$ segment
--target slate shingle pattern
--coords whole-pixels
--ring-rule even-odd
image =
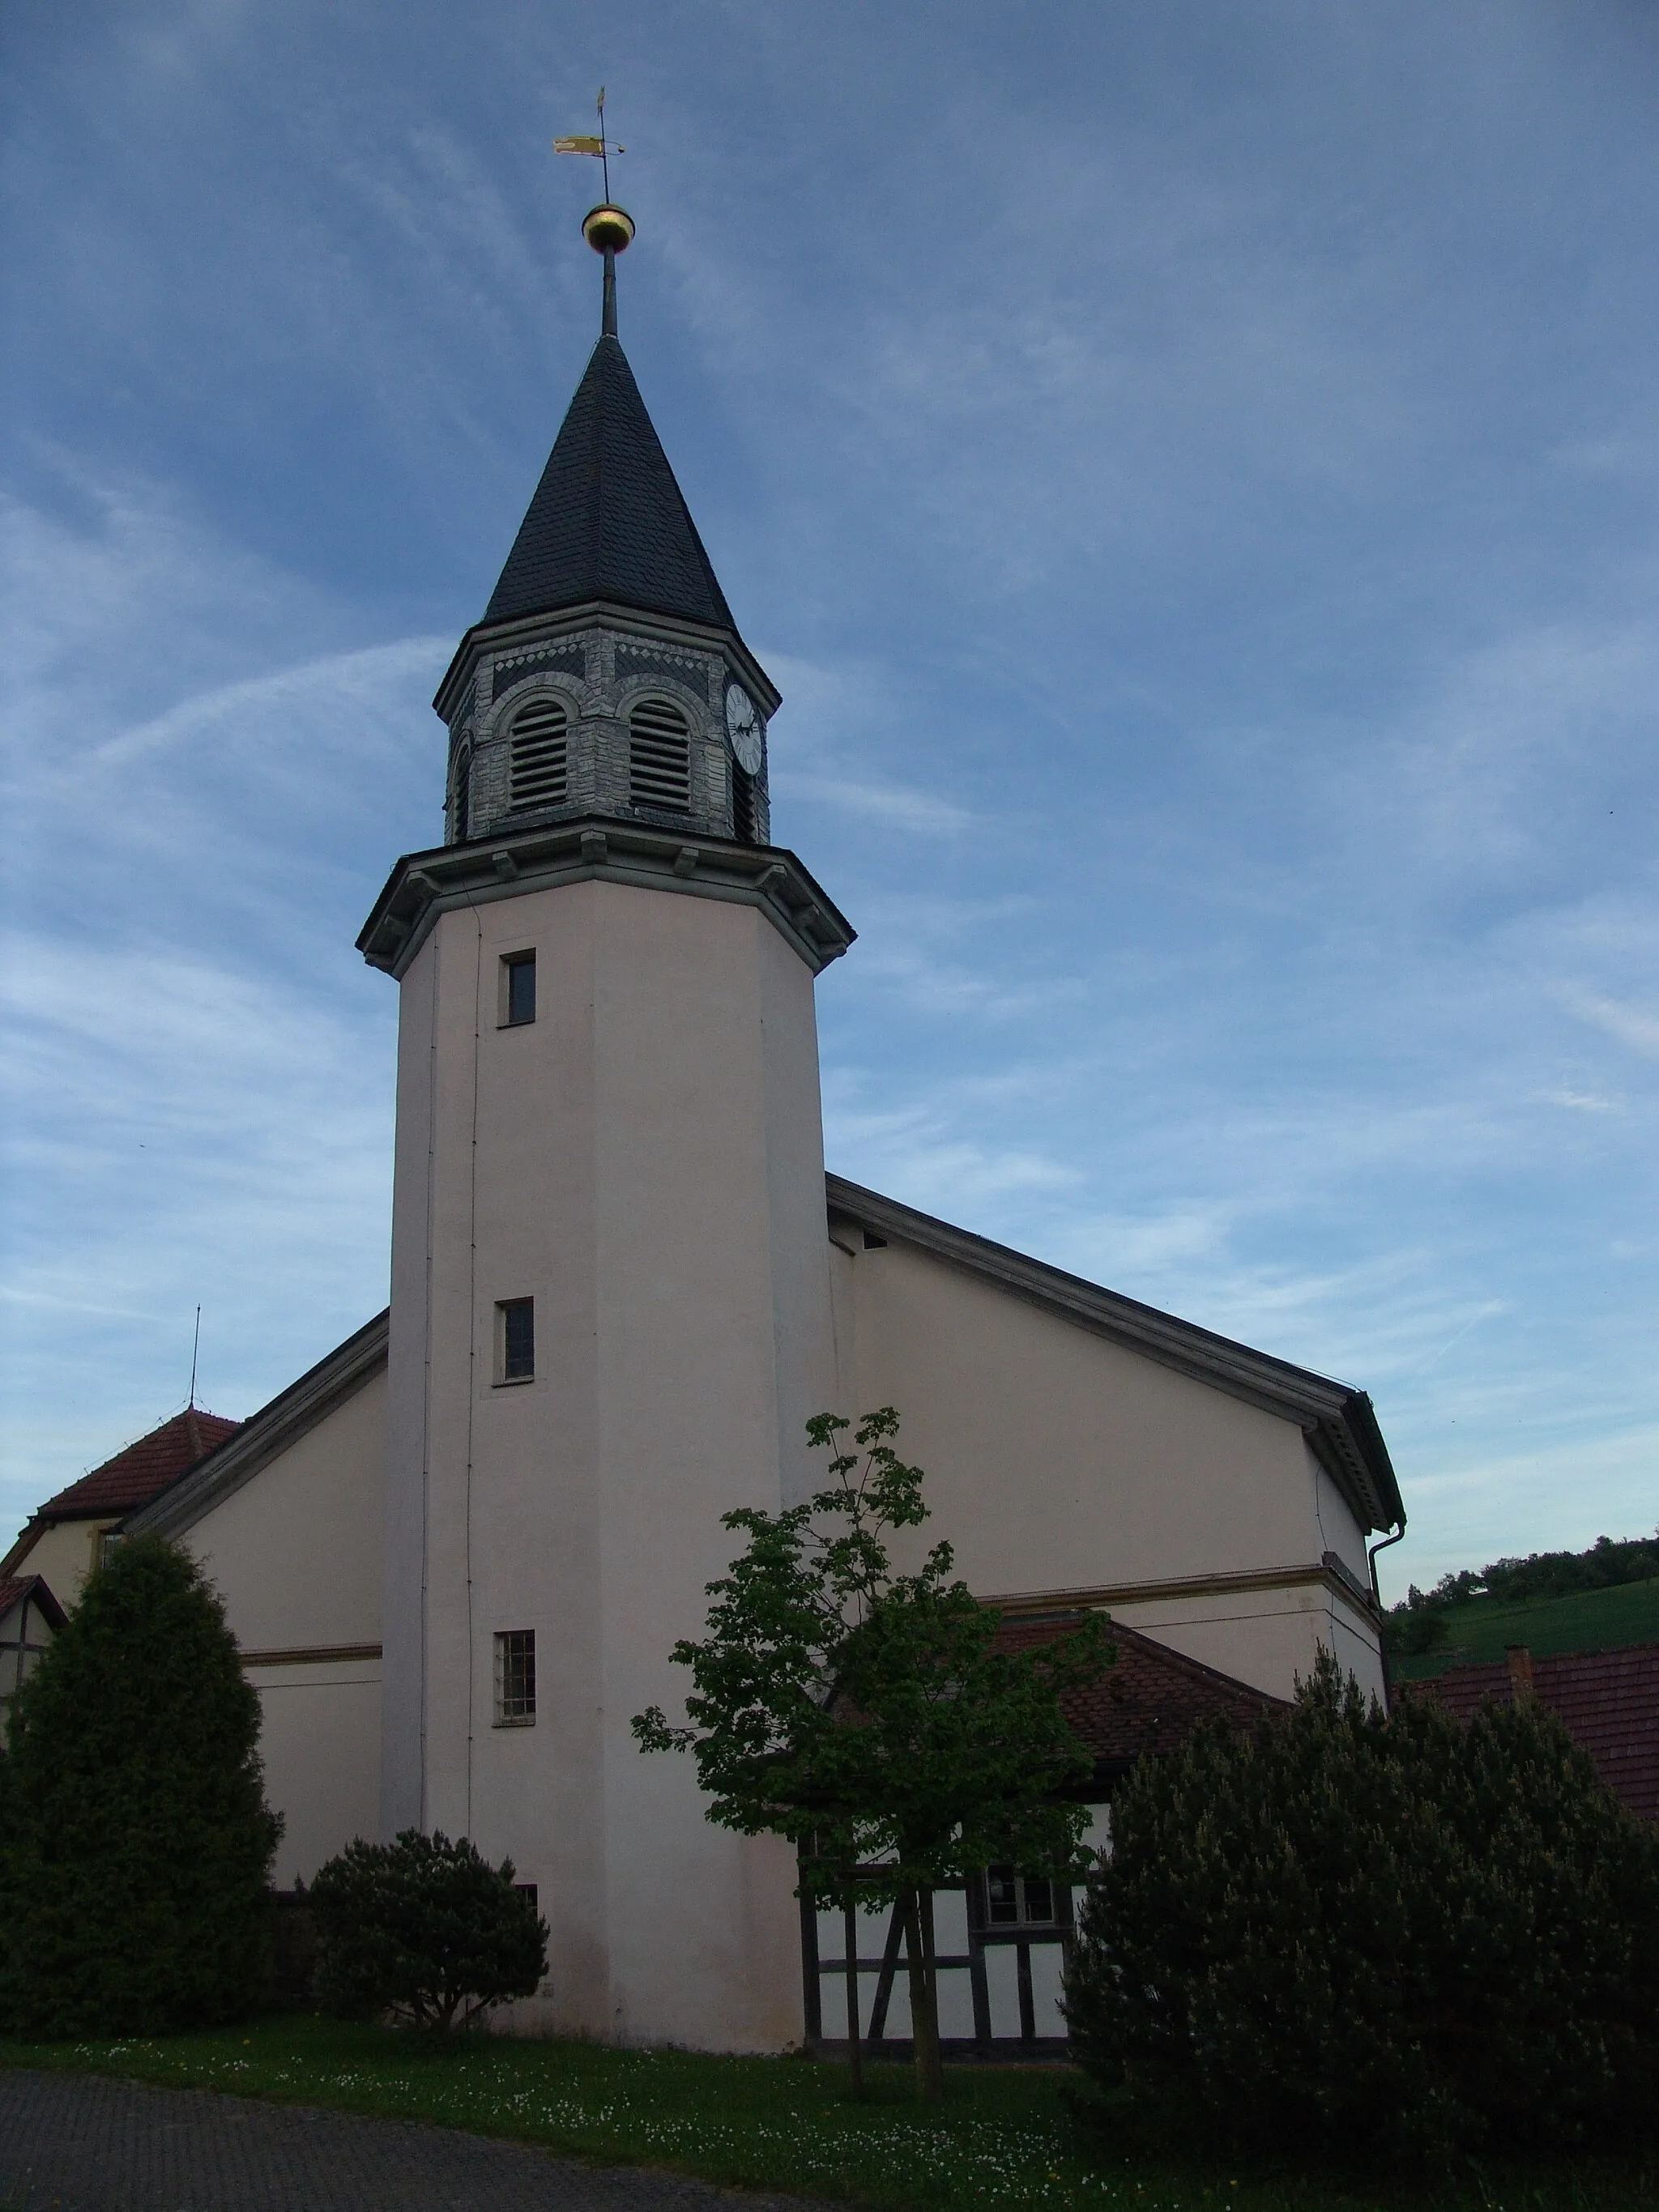
[[[0,2203],[54,2212],[829,2212],[792,2198],[739,2193],[650,2169],[591,2167],[527,2147],[411,2123],[372,2119],[110,2080],[0,2069]]]
[[[1288,1711],[1286,1704],[1113,1620],[1108,1626],[1109,1639],[1116,1646],[1116,1662],[1097,1684],[1064,1693],[1061,1705],[1073,1728],[1097,1761],[1114,1765],[1131,1762],[1144,1753],[1156,1756],[1176,1750],[1203,1720],[1223,1717],[1244,1731],[1270,1714]],[[1027,1651],[1058,1639],[1076,1628],[1079,1615],[1005,1621],[997,1638],[1000,1648]]]
[[[128,1512],[145,1504],[239,1431],[242,1424],[192,1407],[175,1416],[47,1501],[36,1517],[46,1521],[70,1520]]]
[[[1589,1754],[1602,1781],[1640,1818],[1659,1820],[1659,1643],[1609,1650],[1531,1658],[1534,1695],[1560,1717],[1572,1738]],[[1511,1705],[1515,1689],[1507,1660],[1454,1667],[1443,1674],[1396,1686],[1395,1697],[1437,1697],[1460,1722],[1467,1723],[1485,1701]]]
[[[733,620],[617,338],[607,335],[599,339],[485,613],[485,624],[541,614],[598,599],[733,631]]]

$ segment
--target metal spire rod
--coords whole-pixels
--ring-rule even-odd
[[[620,143],[612,148],[605,133],[605,90],[601,85],[596,102],[599,133],[556,138],[553,143],[556,153],[589,155],[601,160],[605,199],[584,219],[582,232],[592,247],[603,255],[602,336],[617,336],[615,261],[617,253],[624,250],[635,234],[635,225],[625,211],[610,201],[607,156],[611,149],[620,154],[626,150]]]

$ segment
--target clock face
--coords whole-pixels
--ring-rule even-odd
[[[726,720],[732,748],[739,766],[751,777],[759,774],[763,758],[763,729],[752,702],[742,687],[733,683],[726,690],[725,702]]]

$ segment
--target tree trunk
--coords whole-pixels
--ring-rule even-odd
[[[943,2100],[944,2084],[938,2025],[936,1978],[931,1942],[926,1940],[926,1923],[932,1917],[922,1913],[920,1893],[913,1890],[905,1896],[903,1911],[917,2094],[923,2101],[936,2102]]]

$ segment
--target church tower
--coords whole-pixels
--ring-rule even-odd
[[[814,979],[853,933],[794,856],[771,845],[765,732],[780,694],[742,641],[616,336],[614,258],[634,233],[622,210],[603,206],[583,226],[605,264],[604,326],[483,618],[464,638],[434,702],[449,731],[445,844],[398,860],[358,942],[400,986],[384,1659],[383,1825],[471,1836],[491,1859],[509,1854],[550,1926],[549,1983],[522,2025],[729,2051],[779,2049],[802,2033],[794,1867],[786,1846],[711,1826],[689,1759],[641,1753],[629,1723],[648,1704],[678,1710],[687,1685],[668,1650],[702,1627],[709,1583],[732,1555],[721,1513],[794,1501],[809,1480],[803,1424],[834,1395]]]

